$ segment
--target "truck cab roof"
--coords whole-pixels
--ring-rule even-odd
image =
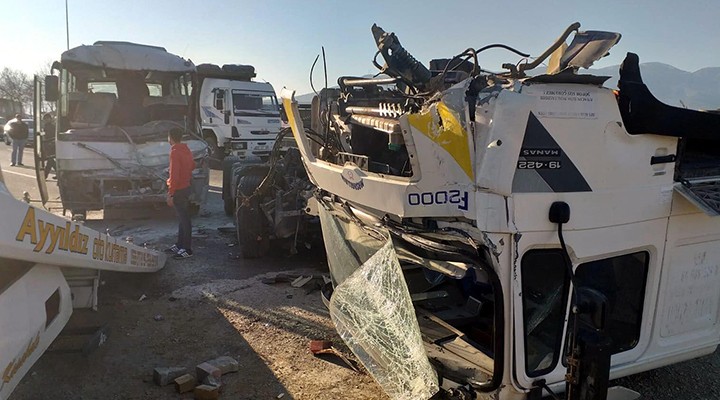
[[[99,41],[91,45],[80,45],[61,54],[62,65],[70,69],[74,66],[81,67],[96,67],[122,70],[139,71],[193,72],[197,69],[191,61],[170,53],[161,47],[126,42],[106,41]]]

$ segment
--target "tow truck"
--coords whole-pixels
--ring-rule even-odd
[[[160,270],[166,262],[165,254],[89,228],[80,223],[69,220],[17,199],[8,191],[0,172],[0,218],[2,225],[0,232],[0,339],[0,399],[7,399],[19,382],[66,326],[74,308],[96,308],[100,271],[115,271],[135,273],[150,273]],[[93,337],[97,346],[107,339],[105,331],[99,329]]]

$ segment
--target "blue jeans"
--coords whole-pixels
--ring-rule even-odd
[[[12,139],[12,145],[11,164],[22,164],[23,155],[26,139]]]

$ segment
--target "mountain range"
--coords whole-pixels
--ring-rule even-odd
[[[644,82],[655,97],[669,105],[694,109],[720,109],[720,67],[709,67],[692,72],[684,71],[667,64],[655,62],[640,63],[640,71]],[[597,75],[612,76],[605,84],[605,87],[616,88],[619,77],[619,65],[596,69],[589,69],[590,73]]]

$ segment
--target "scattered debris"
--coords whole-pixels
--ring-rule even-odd
[[[194,388],[194,395],[195,399],[202,400],[214,400],[219,398],[219,387],[202,384]]]
[[[237,243],[227,243],[227,247],[233,247],[237,245]]]
[[[158,314],[153,317],[153,319],[156,321],[162,321],[164,320],[164,316],[160,314]]]
[[[283,398],[285,395],[285,393],[281,393],[275,398],[279,399]]]
[[[327,275],[296,275],[284,273],[280,273],[272,277],[263,278],[261,282],[265,284],[290,283],[292,287],[299,288],[306,287],[306,295],[321,288],[323,284],[325,284],[331,281],[330,277]]]
[[[192,237],[195,238],[207,238],[208,236],[204,228],[196,228],[198,229],[193,229],[192,233]]]
[[[177,300],[177,298],[173,296],[171,296],[167,299],[171,302],[173,302]]]
[[[331,347],[312,352],[315,356],[328,355],[334,356],[340,359],[346,365],[351,369],[356,372],[361,373],[361,371],[358,366],[356,361],[349,359],[335,348],[331,346]]]
[[[178,377],[174,380],[176,391],[179,393],[185,393],[193,390],[196,385],[196,381],[195,377],[190,374],[185,374]]]
[[[187,374],[187,369],[184,367],[158,367],[153,370],[153,379],[155,383],[159,386],[165,386],[174,381],[175,379]]]
[[[285,283],[290,283],[299,278],[300,275],[289,274],[285,273],[278,273],[273,277],[263,278],[261,282],[266,284]]]
[[[236,233],[236,229],[233,223],[229,225],[223,226],[217,228],[217,230],[221,233],[226,234],[230,234],[235,235]]]
[[[197,380],[201,382],[205,380],[205,379],[209,374],[217,378],[221,378],[222,372],[219,368],[208,362],[204,362],[197,365],[196,368],[196,374]]]
[[[141,302],[147,298],[148,297],[144,294],[142,294],[138,300],[138,302]]]
[[[212,375],[207,375],[204,379],[202,383],[205,385],[217,387],[217,388],[221,390],[222,384],[221,378],[218,378]]]
[[[294,287],[298,288],[302,287],[309,282],[315,278],[312,276],[301,276],[297,278],[290,284]]]
[[[235,372],[239,371],[239,365],[238,361],[231,357],[227,356],[222,356],[212,360],[206,362],[217,368],[221,371],[221,375],[224,375],[228,373]]]
[[[317,352],[327,349],[331,348],[333,344],[332,341],[322,340],[311,340],[309,346],[310,351],[314,354],[317,354]]]

